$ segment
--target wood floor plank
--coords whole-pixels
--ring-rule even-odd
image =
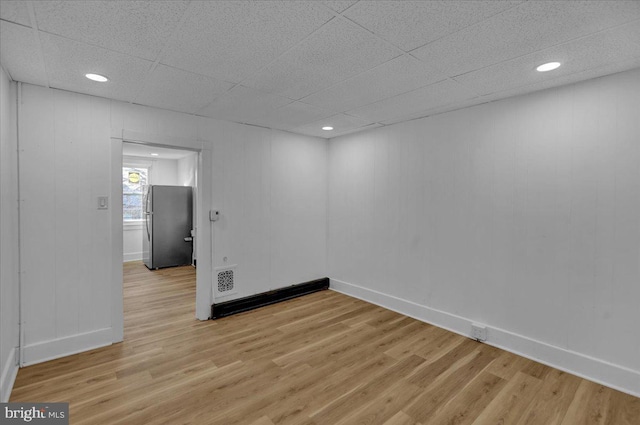
[[[598,384],[588,381],[582,380],[569,407],[561,425],[579,424],[590,425],[595,425],[606,424],[610,418],[607,418],[609,401],[613,390]],[[635,422],[640,424],[640,421]]]
[[[420,425],[420,424],[416,422],[409,416],[405,413],[401,411],[399,411],[391,418],[382,425]]]
[[[513,424],[517,423],[524,413],[541,387],[542,381],[523,372],[518,372],[503,388],[497,396],[492,401],[472,423],[474,425]]]
[[[454,363],[451,371],[444,372],[433,381],[418,398],[407,407],[403,409],[407,414],[419,422],[424,423],[429,423],[430,419],[436,415],[440,409],[444,408],[449,401],[454,398],[456,394],[480,373],[494,358],[492,353],[479,349],[467,356]]]
[[[536,424],[547,425],[560,425],[575,395],[580,383],[580,378],[552,368],[547,378],[544,381],[540,390],[532,402],[525,411],[517,425],[532,425]]]
[[[195,271],[191,266],[149,271],[140,263],[126,263],[123,268],[124,284],[125,339],[122,343],[23,368],[19,370],[10,401],[70,402],[70,423],[76,425],[165,425],[186,424],[209,425],[457,425],[505,423],[519,425],[569,425],[578,424],[635,425],[640,423],[639,399],[385,309],[332,291],[323,291],[214,321],[201,322],[194,319]]]
[[[353,410],[366,403],[372,398],[388,387],[393,382],[409,375],[419,366],[424,362],[424,359],[418,356],[411,356],[396,363],[351,392],[342,396],[311,415],[311,417],[316,423],[321,424],[334,425],[344,418]]]
[[[428,421],[429,425],[448,425],[452,424],[461,425],[467,425],[472,423],[486,408],[507,383],[505,380],[492,374],[485,369],[446,404],[435,413],[433,417]]]

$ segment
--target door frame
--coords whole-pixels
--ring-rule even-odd
[[[212,151],[210,142],[199,140],[171,138],[125,130],[120,134],[111,135],[111,182],[110,186],[111,208],[110,220],[111,228],[111,277],[112,286],[111,297],[111,324],[113,333],[112,342],[121,342],[124,338],[123,285],[123,239],[122,196],[122,142],[143,144],[167,148],[173,148],[198,152],[196,203],[196,245],[197,259],[196,280],[195,319],[202,320],[209,320],[213,298],[212,283],[213,273],[213,223],[209,221],[209,213],[212,203]]]

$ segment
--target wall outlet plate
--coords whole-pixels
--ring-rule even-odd
[[[472,328],[471,337],[477,341],[482,342],[482,341],[486,341],[487,337],[487,329],[485,325],[480,324],[476,323],[472,323]]]
[[[101,196],[99,197],[98,198],[98,209],[108,209],[108,196]]]

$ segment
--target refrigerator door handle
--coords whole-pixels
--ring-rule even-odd
[[[144,212],[145,218],[145,224],[147,235],[149,241],[151,240],[150,235],[149,224],[150,216],[154,213],[150,212],[146,212],[146,211]]]

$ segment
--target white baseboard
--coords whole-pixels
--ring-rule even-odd
[[[15,348],[12,348],[6,361],[2,369],[2,373],[0,376],[0,402],[6,403],[9,399],[19,368],[16,364],[16,352]]]
[[[143,257],[143,253],[141,252],[135,252],[133,253],[124,253],[123,256],[123,262],[140,261],[141,261]]]
[[[640,372],[596,358],[549,344],[499,328],[492,327],[487,324],[487,344],[513,353],[595,382],[635,396],[640,398]],[[470,337],[472,320],[435,309],[360,286],[334,279],[330,279],[330,289],[380,306],[465,336]]]
[[[23,366],[27,366],[94,349],[110,345],[112,344],[112,335],[113,333],[111,328],[106,328],[94,331],[42,342],[25,346],[23,352],[24,357],[23,362]]]

